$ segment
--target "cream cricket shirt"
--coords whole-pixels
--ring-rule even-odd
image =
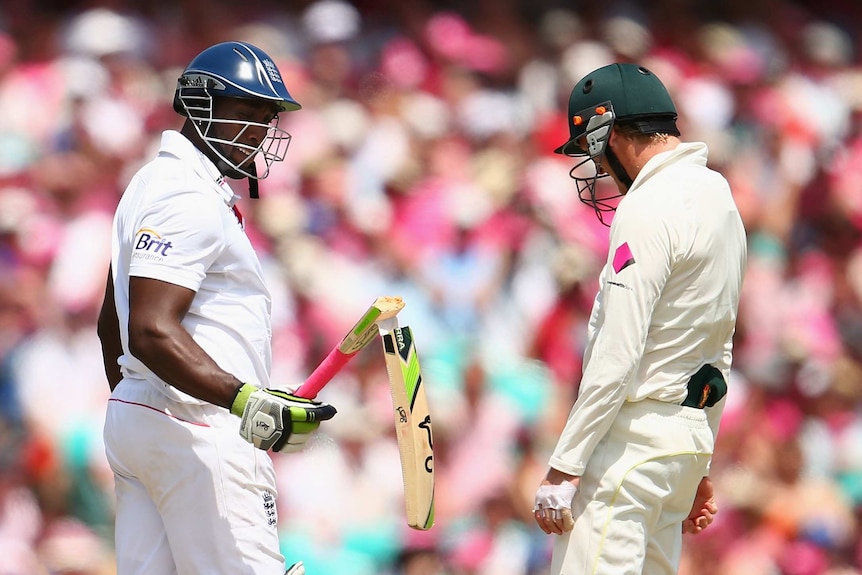
[[[232,208],[237,198],[213,163],[194,147],[192,143],[176,131],[165,131],[158,155],[134,176],[120,200],[113,224],[112,264],[115,295],[124,353],[119,362],[126,378],[146,380],[174,400],[192,403],[203,402],[169,386],[128,352],[129,276],[151,278],[182,286],[196,292],[191,308],[182,323],[196,341],[221,367],[241,380],[265,387],[269,384],[271,353],[270,295],[263,279],[260,263]]]
[[[584,360],[584,370],[578,397],[550,461],[551,466],[570,475],[581,476],[592,453],[607,432],[623,402],[650,398],[679,405],[687,397],[687,381],[705,362],[715,365],[728,379],[732,360],[732,343],[746,258],[746,233],[725,177],[707,168],[707,146],[701,143],[686,143],[652,158],[643,168],[617,209],[610,231],[610,248],[589,322],[589,341]],[[724,401],[706,411],[715,437]]]

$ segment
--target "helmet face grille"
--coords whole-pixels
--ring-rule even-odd
[[[216,155],[241,177],[256,179],[263,179],[267,177],[272,163],[284,160],[292,136],[278,125],[280,119],[277,115],[267,124],[251,121],[214,117],[213,110],[214,99],[209,87],[200,87],[195,83],[185,86],[181,84],[177,92],[177,99],[185,115],[192,120],[192,124],[200,137]],[[252,128],[262,128],[266,130],[266,135],[256,147],[243,143],[243,136]],[[246,159],[238,163],[230,159],[225,152],[226,147],[240,148],[247,153]],[[229,139],[217,136],[214,128],[219,125],[235,127],[229,131],[236,134]],[[257,157],[262,157],[265,168],[259,172],[253,164]]]
[[[603,164],[608,141],[615,121],[614,109],[610,102],[604,102],[598,105],[580,111],[573,117],[572,122],[583,127],[582,133],[578,139],[569,141],[564,147],[569,147],[566,155],[585,157],[571,169],[569,175],[576,183],[579,200],[593,208],[600,222],[608,226],[604,215],[616,209],[616,202],[622,195],[616,190],[610,193],[599,192],[600,179],[606,178],[609,174],[604,168]]]

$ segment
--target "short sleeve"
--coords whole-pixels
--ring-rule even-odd
[[[182,286],[194,291],[198,290],[209,268],[222,250],[225,242],[222,225],[222,218],[219,209],[222,204],[197,191],[182,191],[161,197],[143,212],[132,241],[132,252],[130,260],[130,276],[151,278]]]

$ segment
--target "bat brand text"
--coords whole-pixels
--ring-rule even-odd
[[[423,421],[419,425],[420,428],[425,430],[427,434],[428,441],[429,447],[433,448],[433,440],[431,426],[431,420],[430,415],[426,415]],[[425,468],[426,472],[431,473],[433,472],[433,455],[429,455],[425,461]]]

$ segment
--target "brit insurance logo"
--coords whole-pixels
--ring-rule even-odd
[[[171,241],[164,238],[157,232],[149,228],[141,228],[135,235],[134,247],[132,257],[135,259],[141,259],[155,261],[162,261],[168,256],[169,252],[173,247]]]

